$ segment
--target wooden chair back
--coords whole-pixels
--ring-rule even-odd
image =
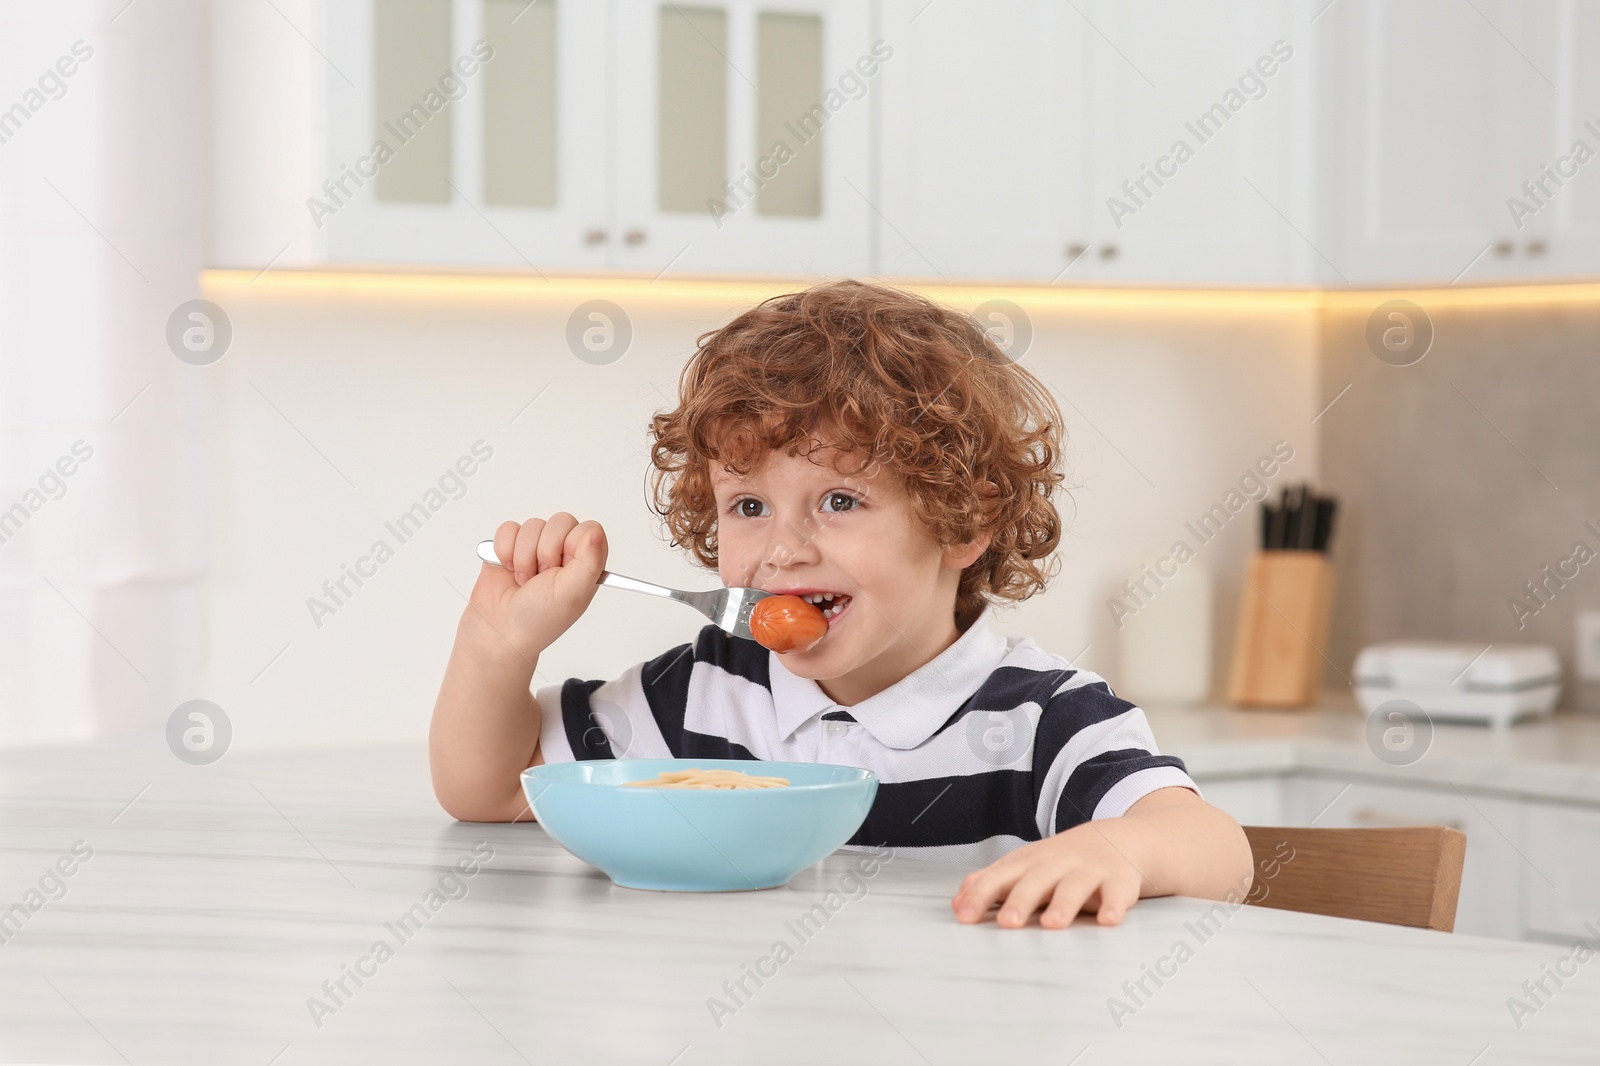
[[[1255,883],[1246,902],[1279,909],[1448,931],[1453,931],[1465,851],[1466,836],[1458,830],[1441,826],[1349,829],[1245,826],[1255,862]]]

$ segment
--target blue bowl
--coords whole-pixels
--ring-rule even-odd
[[[538,765],[524,770],[520,779],[534,815],[549,835],[574,855],[599,868],[618,886],[665,891],[735,891],[783,886],[801,870],[832,853],[858,830],[870,810],[879,783],[873,771],[841,765],[720,759],[625,759],[580,761]],[[790,786],[758,789],[668,789],[624,786],[624,782],[655,779],[660,772],[699,767],[785,777]]]

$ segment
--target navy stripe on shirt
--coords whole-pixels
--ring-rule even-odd
[[[561,688],[561,711],[563,724],[569,744],[577,760],[610,759],[614,757],[610,743],[592,708],[591,697],[594,691],[606,683],[602,680],[582,681],[570,678]]]
[[[995,835],[997,826],[1007,827],[1005,831],[1028,841],[1041,839],[1034,820],[1035,801],[1030,772],[998,769],[976,774],[894,783],[880,783],[871,809],[860,830],[847,842],[853,845],[885,845],[895,847],[943,846],[977,843]]]
[[[1106,793],[1123,778],[1136,771],[1160,767],[1171,767],[1186,773],[1185,764],[1176,756],[1154,755],[1142,749],[1120,749],[1099,754],[1079,764],[1072,772],[1057,804],[1055,822],[1057,832],[1091,820],[1093,812]]]

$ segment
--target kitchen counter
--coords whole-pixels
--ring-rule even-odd
[[[1241,710],[1215,704],[1181,708],[1154,705],[1145,709],[1161,751],[1178,755],[1203,787],[1205,779],[1311,772],[1395,782],[1427,783],[1522,797],[1600,805],[1600,714],[1566,711],[1499,730],[1480,725],[1434,723],[1432,742],[1422,756],[1409,765],[1395,766],[1380,760],[1366,742],[1366,716],[1348,696],[1329,695],[1315,708],[1302,711]]]
[[[964,870],[893,855],[854,881],[863,852],[838,852],[774,891],[697,895],[622,890],[550,841],[538,826],[454,823],[432,800],[422,745],[280,753],[232,752],[213,766],[187,766],[163,749],[59,748],[0,752],[0,909],[40,885],[49,897],[0,943],[0,1061],[258,1064],[496,1062],[768,1063],[1173,1062],[1551,1063],[1592,1061],[1600,978],[1583,970],[1517,1026],[1506,1003],[1570,949],[1431,932],[1178,898],[1145,901],[1110,930],[1083,919],[1068,931],[959,925],[947,906]],[[1306,737],[1263,716],[1243,723],[1157,714],[1158,737],[1209,769],[1255,744],[1288,760],[1348,736]],[[816,903],[827,917],[797,925]]]

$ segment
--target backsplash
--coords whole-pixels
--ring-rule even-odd
[[[1321,321],[1321,402],[1333,404],[1320,417],[1323,484],[1342,499],[1332,555],[1339,575],[1325,683],[1344,689],[1356,651],[1369,642],[1418,638],[1553,645],[1562,658],[1566,684],[1561,706],[1600,709],[1600,686],[1579,689],[1574,671],[1575,615],[1600,603],[1600,472],[1600,358],[1600,304],[1561,300],[1533,303],[1414,293],[1424,317],[1411,325],[1421,332],[1431,322],[1433,343],[1420,360],[1375,355],[1387,317],[1369,330],[1369,321],[1384,298],[1330,300]]]

